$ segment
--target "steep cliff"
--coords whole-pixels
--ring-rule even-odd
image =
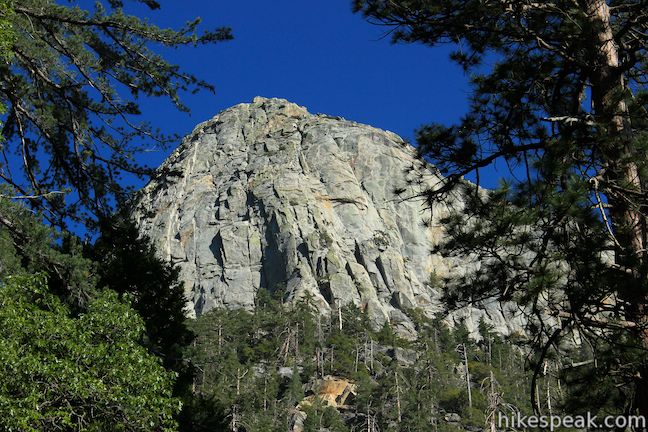
[[[134,214],[142,230],[154,240],[164,257],[180,266],[193,313],[200,314],[214,307],[252,308],[258,289],[285,289],[289,300],[308,296],[323,313],[351,301],[367,312],[377,327],[388,321],[405,334],[413,331],[406,310],[418,306],[432,316],[441,310],[440,289],[431,275],[442,276],[477,264],[454,261],[429,252],[444,234],[438,221],[448,210],[443,204],[426,209],[421,199],[404,200],[393,192],[407,186],[410,195],[416,195],[416,181],[422,177],[425,185],[432,185],[439,179],[430,166],[421,168],[413,149],[393,133],[335,117],[309,114],[304,108],[281,99],[255,98],[254,103],[237,105],[198,126],[158,170],[156,177],[141,191]],[[474,328],[482,315],[504,334],[521,327],[520,317],[495,302],[454,314],[466,317],[468,326]]]

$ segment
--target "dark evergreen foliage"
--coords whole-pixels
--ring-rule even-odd
[[[127,175],[148,176],[153,170],[137,163],[135,157],[142,149],[175,141],[175,137],[167,135],[137,120],[140,110],[137,102],[139,97],[167,97],[179,110],[187,110],[180,100],[181,92],[214,88],[168,62],[151,48],[153,44],[168,47],[214,43],[232,38],[227,27],[197,34],[198,19],[177,30],[159,28],[142,19],[123,13],[121,1],[96,2],[92,11],[69,3],[46,0],[21,0],[4,4],[1,16],[10,23],[12,39],[9,44],[12,54],[9,61],[0,62],[0,104],[7,108],[2,134],[6,141],[2,146],[3,159],[0,163],[0,179],[43,210],[49,221],[60,224],[69,219],[90,223],[98,217],[110,215],[115,205],[123,203],[128,196],[129,188],[123,180]],[[155,1],[137,0],[154,10],[161,6]]]
[[[419,157],[432,163],[447,177],[424,194],[430,203],[461,192],[467,203],[446,220],[450,240],[440,248],[444,254],[479,257],[482,267],[464,277],[449,281],[447,300],[459,306],[491,296],[517,303],[528,317],[538,355],[533,362],[539,375],[545,359],[576,331],[593,348],[583,370],[596,366],[603,369],[587,371],[603,389],[590,407],[616,405],[618,412],[638,410],[648,416],[648,355],[648,231],[645,184],[648,177],[646,87],[648,5],[645,1],[563,0],[554,1],[410,0],[391,2],[379,0],[355,0],[353,8],[373,22],[387,26],[395,42],[455,45],[452,58],[470,74],[473,90],[468,111],[456,126],[426,125],[417,132]],[[474,173],[479,183],[481,169],[494,165],[510,167],[510,173],[497,191],[486,193],[465,182],[463,176]]]
[[[8,430],[144,430],[166,431],[177,430],[177,416],[182,405],[174,396],[187,394],[193,373],[181,356],[192,335],[185,325],[185,299],[176,268],[158,259],[147,238],[139,238],[135,224],[119,215],[111,215],[115,208],[122,208],[131,193],[124,176],[146,177],[153,171],[136,163],[136,156],[145,146],[162,146],[176,139],[137,121],[140,97],[167,97],[179,110],[188,110],[179,99],[183,92],[214,88],[169,63],[152,49],[153,45],[171,47],[212,43],[232,38],[227,28],[197,34],[198,19],[178,31],[160,28],[122,11],[122,1],[97,2],[90,11],[70,3],[47,0],[4,0],[0,2],[0,106],[2,134],[0,141],[0,288],[3,327],[0,409],[2,427]],[[68,221],[82,222],[90,229],[100,228],[101,238],[95,245],[85,244],[64,229]],[[154,0],[136,0],[154,10],[161,6]],[[31,210],[17,204],[17,200],[31,204]]]
[[[189,384],[190,372],[182,358],[182,351],[191,341],[193,336],[186,326],[186,300],[182,283],[178,279],[180,270],[158,257],[153,246],[148,238],[140,236],[135,223],[127,217],[117,215],[102,225],[103,234],[94,245],[92,252],[98,275],[98,286],[113,290],[132,299],[132,306],[144,320],[146,327],[146,345],[150,351],[161,358],[165,367],[180,374],[180,378],[177,382],[179,392]]]
[[[326,428],[337,431],[362,430],[402,431],[457,430],[457,427],[490,427],[497,411],[510,416],[515,409],[527,414],[531,412],[528,396],[529,374],[524,371],[525,358],[519,348],[493,333],[482,324],[482,339],[478,342],[470,338],[464,326],[451,331],[443,321],[427,319],[420,311],[409,311],[415,318],[419,335],[415,340],[403,340],[388,325],[375,332],[360,311],[352,305],[342,308],[342,332],[337,317],[315,314],[308,306],[308,300],[294,305],[283,304],[281,292],[273,296],[261,290],[254,313],[216,309],[199,317],[191,326],[197,337],[186,353],[196,371],[193,395],[186,401],[191,413],[187,431],[225,430],[240,431],[285,431],[290,423],[302,417],[304,431],[317,431]],[[355,395],[347,399],[343,407],[334,408],[314,396],[318,381],[326,377],[347,380],[355,385]],[[556,375],[552,372],[538,381],[555,404],[562,395],[557,389]],[[467,346],[472,407],[468,398],[467,382],[462,367],[463,358],[456,349],[461,345]],[[444,419],[449,412],[461,416],[461,422],[454,425]]]
[[[162,311],[147,325],[129,303],[135,303],[134,296],[127,293],[120,299],[114,291],[98,286],[98,264],[84,255],[82,245],[73,235],[60,236],[27,209],[5,199],[0,199],[0,321],[3,329],[0,353],[0,429],[5,430],[29,431],[91,430],[142,431],[177,431],[176,417],[180,410],[180,401],[171,393],[178,382],[177,373],[142,346],[147,337],[147,327],[167,322],[162,316],[174,316],[174,309]],[[141,262],[137,269],[147,272]],[[164,285],[157,288],[164,293]]]
[[[49,275],[46,279],[50,291],[62,298],[75,311],[83,311],[95,289],[96,281],[96,265],[84,255],[83,246],[76,237],[68,233],[61,234],[45,225],[25,207],[0,198],[0,281],[10,275],[43,273]]]

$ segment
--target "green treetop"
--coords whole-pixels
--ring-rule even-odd
[[[0,336],[0,426],[3,430],[28,431],[80,430],[87,431],[172,431],[178,429],[173,417],[180,409],[180,402],[171,396],[174,374],[164,370],[158,359],[149,355],[140,342],[144,332],[144,324],[133,309],[118,300],[115,292],[105,291],[90,302],[87,312],[77,317],[72,316],[68,307],[48,291],[44,276],[9,276],[0,282],[0,324],[3,330]]]
[[[0,413],[2,430],[63,430],[73,424],[80,430],[123,430],[127,431],[176,430],[180,402],[173,397],[184,395],[188,390],[192,374],[180,352],[191,340],[192,336],[185,326],[184,297],[181,284],[177,283],[177,271],[170,265],[159,260],[147,239],[138,237],[134,225],[125,221],[118,223],[92,247],[83,244],[68,232],[62,234],[48,226],[24,207],[5,199],[0,199],[0,322],[4,330],[0,343],[0,361],[7,367],[0,371]],[[96,261],[88,259],[91,251]]]

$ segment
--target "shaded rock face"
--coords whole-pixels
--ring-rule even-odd
[[[238,105],[199,125],[158,170],[157,176],[141,192],[134,213],[142,232],[152,238],[165,258],[180,266],[190,304],[190,314],[201,314],[215,307],[252,309],[258,291],[283,289],[291,300],[309,297],[322,313],[352,302],[368,314],[377,327],[388,321],[405,334],[414,332],[405,310],[421,306],[430,316],[442,309],[439,288],[431,285],[431,273],[442,276],[462,269],[466,265],[429,253],[444,234],[437,221],[448,212],[442,204],[426,210],[421,200],[404,200],[393,193],[396,189],[405,187],[408,179],[424,178],[424,187],[439,180],[434,172],[425,168],[412,171],[412,166],[419,166],[414,150],[393,133],[330,116],[309,114],[305,108],[280,99],[256,98],[253,103]],[[460,312],[474,330],[482,314],[503,334],[519,327],[497,303],[487,307]]]

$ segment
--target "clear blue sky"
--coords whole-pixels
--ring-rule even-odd
[[[361,16],[351,13],[351,0],[308,1],[288,0],[263,1],[259,0],[219,1],[198,0],[162,1],[162,10],[154,11],[126,2],[126,11],[145,17],[157,25],[176,28],[199,15],[203,20],[202,29],[226,26],[233,28],[234,40],[206,47],[164,51],[169,59],[216,86],[216,94],[206,92],[184,98],[192,111],[190,116],[176,111],[168,104],[162,104],[158,101],[142,103],[145,117],[168,132],[189,133],[196,124],[212,117],[223,109],[238,103],[251,101],[255,96],[280,97],[307,107],[310,112],[336,115],[392,131],[411,140],[415,129],[427,122],[453,123],[466,111],[468,95],[467,77],[448,58],[449,47],[431,48],[418,45],[393,45],[385,34],[388,29],[367,23]],[[150,156],[149,163],[157,165],[166,157],[167,152]]]

